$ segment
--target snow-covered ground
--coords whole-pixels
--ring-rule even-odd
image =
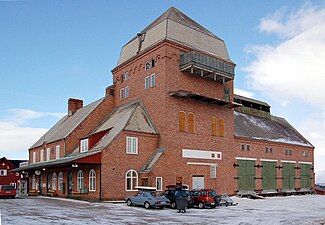
[[[218,207],[215,209],[206,209],[190,208],[183,214],[171,209],[153,209],[147,210],[142,207],[129,207],[124,204],[100,203],[91,203],[87,202],[63,199],[39,197],[32,197],[21,199],[0,199],[1,225],[12,224],[23,225],[34,224],[32,225],[55,224],[239,224],[243,225],[254,224],[325,224],[325,196],[313,195],[307,196],[298,196],[267,198],[263,200],[242,199],[234,197],[233,200],[240,203],[236,206],[226,207]]]

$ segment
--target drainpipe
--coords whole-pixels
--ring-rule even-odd
[[[101,202],[102,198],[102,177],[101,166],[101,162],[100,165],[100,172],[99,170],[100,174],[100,189],[99,192],[100,190],[99,196],[100,194],[99,199]]]

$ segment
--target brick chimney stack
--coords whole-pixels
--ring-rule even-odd
[[[69,98],[68,101],[68,115],[70,116],[74,114],[77,110],[83,107],[83,100],[71,98]]]

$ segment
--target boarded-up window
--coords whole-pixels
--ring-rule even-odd
[[[189,113],[188,116],[188,120],[189,132],[194,133],[195,127],[195,117],[193,113]]]
[[[224,120],[225,119],[221,118],[219,120],[219,137],[224,137],[225,135],[225,129]]]
[[[212,131],[212,135],[215,136],[217,135],[217,118],[213,117],[211,119]]]
[[[185,112],[180,112],[179,115],[179,131],[181,131],[185,132],[185,126],[186,120],[185,116],[186,118]]]

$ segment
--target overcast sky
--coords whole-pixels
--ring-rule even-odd
[[[28,157],[28,148],[67,112],[67,101],[69,97],[82,98],[87,105],[103,96],[105,87],[112,84],[111,69],[115,68],[122,46],[170,7],[174,6],[224,40],[231,58],[236,64],[235,93],[265,101],[270,104],[272,114],[283,117],[289,122],[315,146],[315,171],[325,169],[325,12],[325,1],[275,1],[230,1],[224,0],[212,1],[167,1],[163,0],[149,1],[0,1],[0,147],[0,157],[4,156],[15,159],[24,159]]]

